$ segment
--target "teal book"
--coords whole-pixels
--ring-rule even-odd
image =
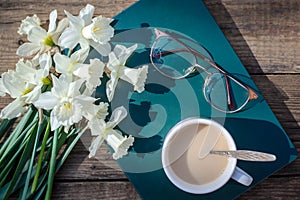
[[[135,136],[135,142],[128,155],[118,161],[120,166],[136,189],[142,199],[234,199],[286,165],[296,159],[297,155],[296,149],[281,126],[238,57],[204,4],[201,0],[141,0],[114,17],[115,37],[113,43],[123,43],[128,46],[138,43],[138,47],[136,51],[128,61],[127,65],[131,67],[138,67],[145,64],[149,67],[148,77],[145,87],[145,91],[141,93],[134,92],[131,85],[121,81],[117,86],[114,99],[111,103],[112,109],[122,105],[128,110],[128,117],[117,126],[123,133]],[[219,122],[230,132],[236,143],[237,149],[246,149],[272,153],[278,158],[273,162],[254,162],[238,161],[237,165],[253,177],[253,183],[249,186],[244,186],[231,179],[221,188],[211,193],[198,195],[185,192],[174,186],[167,177],[162,167],[161,156],[163,141],[170,129],[178,122],[189,117],[199,117],[212,119]],[[227,72],[236,76],[243,82],[250,86],[260,97],[249,103],[248,107],[237,113],[227,114],[214,109],[206,101],[203,94],[203,77],[198,75],[178,80],[171,80],[159,74],[151,64],[149,57],[150,51],[154,38],[153,27],[172,30],[185,35],[193,39],[203,46],[213,60]]]

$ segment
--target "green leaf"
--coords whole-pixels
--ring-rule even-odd
[[[10,159],[18,150],[22,144],[27,143],[27,139],[28,139],[31,133],[29,130],[31,130],[33,126],[35,126],[37,122],[38,118],[36,116],[35,120],[34,120],[28,125],[24,131],[23,130],[19,136],[20,137],[14,137],[14,141],[11,141],[11,143],[7,148],[5,152],[1,155],[0,162],[0,169],[5,166],[7,165],[7,163]]]
[[[52,189],[53,185],[55,170],[56,161],[57,151],[57,143],[59,131],[58,129],[54,131],[54,135],[53,140],[51,153],[50,166],[47,187],[46,195],[45,199],[48,200],[52,199],[51,198]]]
[[[29,187],[29,183],[31,179],[31,175],[35,158],[35,154],[37,147],[39,139],[41,134],[44,130],[45,126],[44,120],[42,123],[38,125],[38,127],[34,143],[33,148],[29,165],[29,170],[28,168],[27,176],[24,188],[22,193],[21,200],[26,199],[27,193]]]
[[[15,119],[5,119],[1,122],[0,127],[0,139],[4,136],[8,129],[9,130],[13,124],[16,120],[18,118],[13,118]]]
[[[43,193],[44,193],[46,186],[46,184],[43,185],[43,186],[33,198],[33,200],[40,200]]]
[[[34,193],[37,186],[38,180],[40,173],[42,163],[43,159],[46,146],[46,144],[50,131],[50,122],[48,119],[48,121],[44,137],[43,138],[40,154],[38,159],[37,168],[34,178],[34,180],[32,186],[31,192]]]
[[[16,167],[17,163],[16,161],[20,156],[20,155],[22,152],[25,145],[26,144],[22,145],[21,145],[17,151],[13,156],[5,166],[2,170],[0,174],[0,189],[5,182],[7,177],[7,176],[10,172],[12,170]]]
[[[33,126],[30,132],[31,135],[29,140],[25,147],[22,155],[19,162],[17,167],[12,178],[3,198],[4,200],[8,199],[8,198],[10,195],[18,180],[19,179],[22,172],[22,170],[24,166],[28,160],[29,155],[32,153],[33,143],[35,138],[37,126]]]
[[[3,197],[8,188],[9,184],[6,184],[5,186],[1,188],[0,193],[0,199],[3,199]]]
[[[21,134],[24,128],[28,121],[31,117],[31,115],[35,114],[34,110],[31,108],[30,108],[16,127],[10,135],[5,141],[3,145],[0,150],[1,159],[4,154],[5,151],[10,144],[10,143],[15,141],[17,137]]]
[[[23,141],[20,140],[20,145],[18,141],[15,146],[14,144],[14,148],[11,148],[9,152],[0,159],[4,161],[1,163],[0,164],[1,173],[0,174],[0,189],[5,182],[7,177],[8,172],[16,168],[18,163],[17,161],[19,160],[25,147],[29,139],[30,134],[31,134],[30,130],[37,121],[36,121],[31,123],[33,124],[29,126],[22,132],[22,135],[25,137]]]

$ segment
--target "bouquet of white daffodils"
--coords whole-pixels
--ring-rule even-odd
[[[114,35],[114,29],[110,24],[114,20],[100,16],[93,18],[94,10],[93,5],[88,5],[80,11],[77,17],[65,11],[67,17],[57,22],[57,10],[50,12],[50,21],[48,30],[42,29],[40,19],[35,15],[28,17],[21,22],[18,33],[27,35],[28,41],[22,44],[17,51],[17,55],[22,56],[16,65],[16,70],[9,70],[1,75],[0,82],[0,95],[3,96],[7,94],[14,99],[11,103],[1,110],[0,141],[0,199],[7,199],[13,194],[18,194],[20,199],[50,199],[54,177],[81,136],[89,129],[93,137],[89,151],[89,157],[94,157],[103,141],[112,147],[114,160],[120,158],[128,153],[128,150],[135,140],[131,135],[126,136],[114,127],[127,116],[127,110],[123,107],[118,107],[110,113],[109,103],[113,98],[118,79],[131,83],[137,92],[143,92],[149,66],[143,66],[136,69],[126,66],[126,61],[138,46],[127,47],[120,45],[116,45],[112,48],[110,42]],[[108,103],[94,97],[95,89],[101,85],[101,81],[104,76],[109,79],[105,84]],[[91,50],[96,50],[106,62],[97,58],[87,59]]]

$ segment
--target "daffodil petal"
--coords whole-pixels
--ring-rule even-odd
[[[0,118],[5,119],[13,119],[13,118],[21,116],[27,109],[25,106],[26,104],[25,102],[18,98],[16,99],[1,110],[0,117]]]
[[[35,75],[36,69],[34,69],[32,63],[29,61],[27,60],[24,64],[24,59],[22,58],[23,59],[19,59],[18,63],[16,65],[16,74],[20,75],[22,78],[23,79],[27,81],[28,82],[32,82],[34,81],[34,77]]]
[[[80,95],[80,91],[79,90],[82,85],[82,82],[83,84],[84,80],[80,79],[78,80],[77,80],[73,82],[69,83],[68,91],[67,95],[68,97],[72,97],[79,96]]]
[[[127,115],[127,110],[122,106],[115,108],[111,115],[109,122],[107,122],[107,127],[113,128],[123,120]]]
[[[94,12],[94,6],[93,6],[89,4],[87,4],[86,7],[80,10],[79,17],[83,19],[84,20],[84,24],[87,25],[91,23]]]
[[[53,58],[54,61],[56,65],[55,68],[58,73],[62,73],[66,74],[68,73],[68,69],[71,64],[70,58],[66,56],[59,53],[56,53]]]
[[[70,27],[64,30],[66,31],[63,32],[58,40],[59,47],[60,46],[66,48],[68,48],[73,49],[78,43],[80,39],[80,33],[75,29]]]
[[[45,92],[40,95],[38,100],[34,102],[34,104],[37,108],[41,108],[46,110],[50,110],[54,108],[57,104],[58,102],[58,98],[54,96],[51,92]]]
[[[55,44],[58,44],[58,40],[62,33],[67,27],[69,23],[69,22],[68,18],[63,18],[63,19],[59,21],[56,29],[55,32],[54,32],[50,35],[52,35],[52,38]]]
[[[61,121],[60,123],[58,119],[57,118],[57,117],[53,111],[50,113],[50,123],[51,131],[53,131],[60,127],[61,125]]]
[[[0,96],[2,96],[2,97],[6,95],[7,91],[7,90],[3,84],[3,81],[1,77],[0,79]]]
[[[41,85],[39,86],[34,87],[32,91],[22,96],[22,98],[25,98],[25,102],[29,104],[33,103],[34,102],[38,99],[41,94]]]
[[[64,74],[59,77],[59,79],[55,76],[51,74],[53,85],[51,91],[54,96],[59,97],[67,96],[70,81],[68,76],[65,76]]]
[[[50,55],[50,52],[46,53],[45,53],[40,56],[39,61],[40,67],[43,69],[45,69],[49,71],[51,66],[52,66],[52,59]]]
[[[111,76],[110,80],[106,83],[106,94],[109,102],[111,102],[113,98],[116,86],[118,82],[118,78],[119,79],[115,74],[114,71],[112,74],[111,72]]]
[[[53,10],[50,14],[49,17],[49,21],[50,21],[48,29],[48,33],[51,33],[55,31],[56,27],[57,14],[57,10]]]
[[[70,26],[77,27],[78,27],[82,28],[84,25],[84,21],[78,16],[74,16],[70,13],[67,11],[65,11],[65,15],[66,14],[70,24]]]
[[[85,61],[89,54],[89,48],[85,47],[86,48],[81,47],[81,49],[73,53],[70,58],[73,63],[83,63]]]
[[[16,54],[20,56],[28,57],[33,55],[39,51],[40,49],[40,48],[39,44],[31,43],[25,43],[21,45],[17,50]]]
[[[38,43],[43,42],[43,38],[44,40],[47,36],[47,33],[43,28],[39,27],[35,27],[30,30],[28,35],[28,39],[30,42],[40,44]]]
[[[94,115],[94,118],[92,118],[89,120],[88,125],[91,131],[91,135],[94,136],[103,135],[101,134],[105,131],[106,125],[105,121],[102,119],[96,118]]]
[[[96,137],[92,142],[89,148],[89,158],[95,157],[96,154],[98,149],[99,149],[104,141],[104,137],[103,137],[100,135]]]
[[[111,51],[111,45],[109,43],[105,43],[101,44],[96,42],[92,40],[90,40],[90,45],[99,53],[103,56],[107,56]]]
[[[2,74],[2,81],[3,85],[6,89],[7,93],[9,93],[12,98],[16,98],[21,96],[23,92],[24,84],[24,82],[18,77],[15,76],[15,72],[10,70],[9,71]]]
[[[109,62],[107,64],[107,68],[111,71],[119,70],[117,69],[122,65],[118,59],[114,52],[110,52],[108,56],[109,58]]]
[[[135,44],[130,47],[128,48],[124,47],[126,46],[120,45],[116,45],[114,49],[114,52],[118,58],[121,64],[122,63],[124,66],[127,60],[136,49],[137,48],[137,44]]]

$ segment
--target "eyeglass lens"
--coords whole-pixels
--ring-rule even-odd
[[[206,81],[204,87],[204,95],[207,101],[214,107],[219,110],[227,112],[233,112],[238,110],[244,106],[247,102],[249,98],[249,93],[247,89],[239,83],[230,77],[225,75],[221,73],[213,73],[206,78]]]
[[[205,61],[197,59],[195,52],[198,52],[211,59],[209,53],[200,45],[195,42],[191,39],[181,40],[170,37],[164,36],[158,38],[153,44],[151,57],[152,63],[159,72],[168,77],[174,79],[184,78],[188,70],[191,66],[195,66],[197,64],[207,69],[212,67]],[[213,73],[209,70],[207,70],[208,76],[206,79],[203,90],[206,101],[212,105],[215,108],[224,112],[235,112],[242,108],[249,100],[249,92],[246,87],[234,79],[224,73],[220,73],[216,68]]]

